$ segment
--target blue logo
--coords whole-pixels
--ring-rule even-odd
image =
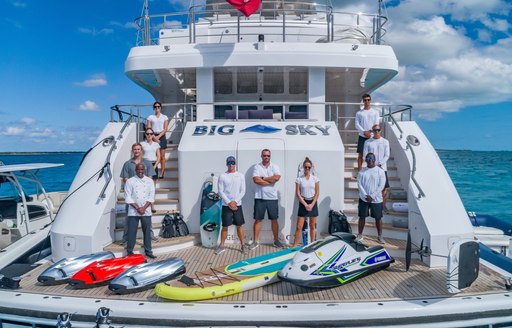
[[[259,124],[258,125],[254,125],[241,130],[240,132],[247,132],[266,133],[274,133],[281,130],[280,128],[276,128],[271,126],[267,126]]]

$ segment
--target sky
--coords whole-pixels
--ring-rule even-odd
[[[0,0],[0,37],[3,41],[0,54],[0,151],[85,151],[90,147],[110,117],[110,106],[117,104],[148,104],[154,101],[151,95],[124,76],[124,62],[136,39],[135,18],[141,15],[142,0]],[[400,64],[398,75],[372,95],[373,101],[414,106],[415,119],[436,149],[512,150],[512,143],[504,137],[512,124],[512,34],[511,21],[512,2],[496,0],[384,0],[384,13],[389,19],[386,29],[385,42],[393,47]],[[333,0],[333,6],[339,10],[373,13],[377,11],[378,0]],[[188,8],[189,0],[151,0],[149,13],[162,13]]]

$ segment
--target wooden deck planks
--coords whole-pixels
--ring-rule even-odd
[[[339,287],[327,289],[319,289],[299,287],[287,282],[281,282],[235,295],[203,302],[238,303],[273,303],[294,302],[298,303],[317,302],[362,302],[370,300],[387,300],[429,298],[448,296],[445,285],[446,276],[444,269],[430,269],[420,261],[414,259],[409,272],[405,272],[405,264],[403,259],[398,259],[389,268]],[[179,257],[185,260],[187,269],[187,275],[194,276],[195,271],[208,272],[212,268],[219,268],[247,257],[259,256],[277,250],[269,245],[262,245],[247,255],[241,254],[239,245],[228,245],[227,250],[219,255],[214,255],[214,249],[209,249],[199,246],[195,246],[161,255],[157,258]],[[42,286],[37,283],[37,277],[49,264],[40,266],[22,278],[20,292],[31,292],[52,296],[63,295],[102,299],[118,299],[148,301],[166,301],[157,298],[152,290],[124,295],[116,295],[111,293],[106,286],[80,290],[75,290],[67,285],[47,286]],[[479,277],[472,287],[466,290],[462,295],[471,295],[475,293],[487,293],[504,291],[504,280],[482,265]]]

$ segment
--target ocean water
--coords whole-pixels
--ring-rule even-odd
[[[68,190],[78,169],[84,153],[65,153],[56,152],[52,153],[28,153],[6,154],[0,154],[0,160],[5,164],[44,163],[60,163],[65,165],[60,167],[39,170],[38,176],[44,187],[47,192],[58,191],[64,191]],[[33,184],[22,183],[23,186],[29,194],[35,193],[35,188]],[[2,195],[2,188],[0,188],[0,195]]]
[[[489,214],[507,222],[512,223],[512,199],[509,194],[512,189],[512,151],[498,151],[438,150],[438,153],[450,176],[460,196],[467,211],[473,211],[479,214]]]
[[[439,150],[438,153],[457,189],[467,211],[474,211],[480,214],[489,214],[508,222],[512,223],[512,215],[510,191],[512,190],[512,152],[496,152],[456,150]],[[39,177],[47,191],[59,191],[68,189],[78,168],[84,153],[43,153],[39,154],[0,154],[0,160],[7,164],[31,163],[36,162],[61,163],[66,164],[62,167],[41,170]],[[29,187],[28,193],[35,192]]]

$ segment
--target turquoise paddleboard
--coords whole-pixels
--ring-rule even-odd
[[[234,275],[250,276],[255,275],[265,274],[281,270],[294,256],[302,247],[295,247],[268,254],[242,260],[227,266],[226,265],[225,272]]]
[[[216,188],[214,186],[217,182],[213,175],[207,178],[203,184],[202,193],[200,213],[200,230],[201,242],[204,247],[213,248],[218,246],[222,222],[221,217],[222,200],[221,200],[219,195],[215,192]]]

